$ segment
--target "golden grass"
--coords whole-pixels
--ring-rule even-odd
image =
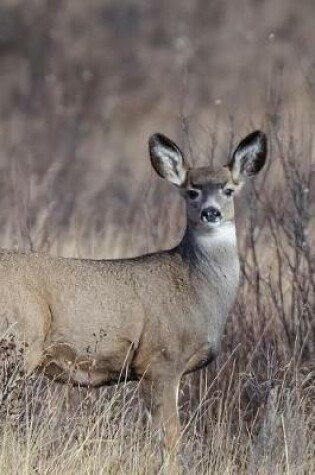
[[[17,384],[13,400],[8,399],[5,412],[1,414],[0,453],[0,474],[140,474],[163,473],[159,451],[154,437],[145,421],[143,409],[134,385],[123,385],[118,389],[91,391],[59,385],[48,381],[43,377],[34,377],[27,382],[22,374],[11,380],[9,391]],[[295,387],[285,388],[284,380],[270,390],[263,404],[263,412],[247,419],[251,408],[242,408],[241,394],[248,390],[249,376],[230,374],[230,386],[234,385],[233,379],[237,377],[239,385],[237,394],[228,392],[224,398],[213,388],[213,382],[207,380],[205,371],[200,381],[201,400],[194,400],[194,407],[186,407],[195,398],[181,396],[183,408],[182,415],[184,430],[181,443],[181,452],[184,473],[212,474],[269,473],[285,474],[314,473],[315,468],[314,447],[311,430],[314,423],[314,407],[309,407],[309,396],[298,381]],[[182,392],[193,393],[193,381],[187,378]]]

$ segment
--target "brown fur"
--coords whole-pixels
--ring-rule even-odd
[[[99,260],[55,258],[39,253],[21,253],[1,251],[0,256],[0,301],[2,324],[14,324],[27,345],[26,362],[28,373],[40,368],[57,380],[92,386],[104,385],[126,380],[141,380],[142,394],[153,415],[153,423],[158,427],[164,426],[166,446],[170,452],[178,439],[180,428],[177,409],[178,388],[182,375],[208,364],[217,354],[226,318],[235,298],[238,284],[239,268],[234,222],[233,199],[223,198],[218,179],[224,184],[231,174],[225,167],[220,173],[212,174],[209,169],[189,170],[189,177],[203,187],[199,207],[188,204],[188,224],[183,238],[178,246],[170,250],[126,260]],[[202,207],[210,198],[228,202],[227,213],[218,229],[213,229],[199,219]],[[176,183],[186,175],[177,149],[165,157],[155,143],[159,159],[158,170]],[[164,169],[164,159],[169,161]]]
[[[229,182],[232,182],[232,175],[230,171],[226,166],[218,170],[214,171],[209,167],[199,167],[201,168],[191,169],[188,172],[188,185],[195,186],[195,187],[202,186],[210,184],[220,184]]]

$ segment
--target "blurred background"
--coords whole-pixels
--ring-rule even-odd
[[[182,421],[190,421],[186,448],[197,473],[265,474],[276,473],[315,473],[314,435],[315,423],[315,208],[314,204],[315,42],[315,4],[313,0],[159,0],[0,0],[0,244],[2,248],[44,250],[54,255],[96,258],[127,257],[172,246],[179,241],[185,225],[184,205],[171,186],[159,179],[151,169],[147,147],[148,135],[158,131],[168,135],[180,145],[191,165],[224,164],[234,146],[251,131],[260,127],[267,133],[269,145],[268,162],[261,175],[246,186],[237,202],[236,220],[242,272],[238,298],[228,322],[219,359],[207,369],[185,379],[180,397]],[[72,430],[62,410],[57,418],[56,405],[38,389],[38,379],[26,380],[16,358],[23,362],[22,353],[16,353],[14,343],[0,340],[0,404],[0,418],[18,425],[17,434],[30,433],[26,443],[22,436],[11,458],[2,451],[1,473],[16,473],[8,469],[6,459],[18,464],[19,452],[22,466],[33,457],[40,473],[64,473],[64,456],[71,467],[71,453],[82,454],[82,450],[63,452],[68,445],[75,449],[80,438]],[[126,424],[125,414],[139,415],[139,441],[143,441],[142,412],[130,411],[123,394],[118,413],[110,402],[110,391],[104,389],[106,412],[94,393],[88,393],[90,413],[80,419],[77,428],[85,441],[91,438],[91,453],[102,453],[99,470],[83,473],[101,473],[105,467],[121,463],[121,453],[127,455],[122,473],[151,473],[139,455],[139,466],[129,468],[134,458],[134,424]],[[47,418],[36,407],[35,392],[39,401],[56,419],[52,432],[47,431]],[[35,440],[39,423],[39,444],[32,457],[24,455],[24,446]],[[88,438],[85,428],[102,414],[101,435],[92,427]],[[56,471],[43,471],[42,463],[56,454]],[[81,458],[69,473],[82,473]],[[12,442],[1,443],[1,447],[15,447]],[[85,463],[97,459],[87,456]],[[205,466],[201,471],[200,456]]]
[[[313,0],[239,0],[156,1],[150,0],[2,0],[0,6],[0,198],[1,202],[0,227],[2,247],[47,250],[55,254],[88,257],[116,257],[135,254],[171,245],[178,239],[184,220],[177,198],[167,185],[159,182],[151,171],[147,150],[147,137],[156,130],[168,134],[183,147],[191,163],[204,164],[211,160],[224,163],[233,145],[254,128],[263,127],[268,133],[270,126],[294,124],[298,133],[312,130],[314,120],[315,58],[314,54],[315,36],[314,28],[315,6]]]

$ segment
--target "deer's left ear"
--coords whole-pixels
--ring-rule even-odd
[[[265,163],[267,154],[267,139],[265,134],[260,131],[254,131],[241,141],[235,150],[229,163],[228,166],[231,171],[234,183],[239,183],[244,177],[256,175],[263,167]]]

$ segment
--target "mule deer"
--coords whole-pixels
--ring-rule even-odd
[[[40,370],[60,381],[92,386],[106,385],[124,380],[138,380],[147,406],[151,411],[153,424],[165,430],[165,446],[170,452],[174,448],[180,431],[177,407],[178,389],[183,375],[201,368],[213,360],[218,353],[222,332],[237,291],[239,276],[239,263],[235,231],[233,199],[247,177],[257,174],[264,165],[266,157],[266,136],[258,130],[245,138],[231,156],[228,164],[216,172],[207,167],[189,169],[179,148],[169,139],[161,134],[154,134],[149,140],[149,148],[152,165],[159,175],[174,185],[185,200],[187,207],[187,225],[182,241],[173,249],[124,260],[100,260],[55,258],[39,253],[24,253],[1,251],[0,256],[0,303],[3,322],[15,322],[26,343],[25,361],[28,372]]]

